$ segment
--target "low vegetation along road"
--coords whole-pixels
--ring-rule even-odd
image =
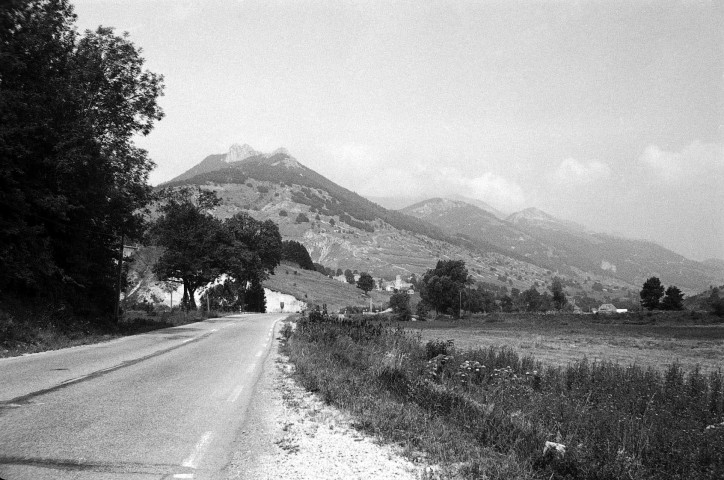
[[[272,343],[274,324],[283,314],[232,316],[121,339],[111,342],[0,360],[0,478],[7,480],[34,479],[151,479],[219,479],[233,454],[233,445],[242,426],[254,387]]]

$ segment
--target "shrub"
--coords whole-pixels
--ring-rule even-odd
[[[296,224],[309,222],[309,218],[304,214],[303,213],[299,213],[295,220]]]
[[[283,209],[279,211],[279,216],[283,217],[287,217],[288,216],[288,212],[285,210]]]

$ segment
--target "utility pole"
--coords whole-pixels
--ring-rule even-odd
[[[120,319],[121,285],[122,276],[123,258],[124,242],[125,238],[122,232],[121,236],[118,255],[118,271],[117,282],[116,297],[115,320],[118,324]]]

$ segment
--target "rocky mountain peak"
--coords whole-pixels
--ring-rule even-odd
[[[247,144],[241,145],[234,143],[230,148],[225,158],[225,163],[230,163],[244,160],[247,158],[255,156],[260,155],[260,153]]]

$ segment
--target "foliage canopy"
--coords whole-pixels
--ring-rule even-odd
[[[144,59],[126,34],[116,35],[112,28],[103,27],[79,35],[74,26],[76,17],[68,0],[5,1],[0,8],[0,158],[0,212],[0,289],[22,295],[44,294],[71,303],[79,312],[97,304],[110,310],[114,302],[114,287],[117,281],[116,258],[121,236],[139,237],[143,229],[142,210],[151,192],[146,180],[153,164],[144,150],[135,147],[132,140],[135,135],[147,135],[164,114],[156,101],[163,91],[163,77],[143,69]]]

